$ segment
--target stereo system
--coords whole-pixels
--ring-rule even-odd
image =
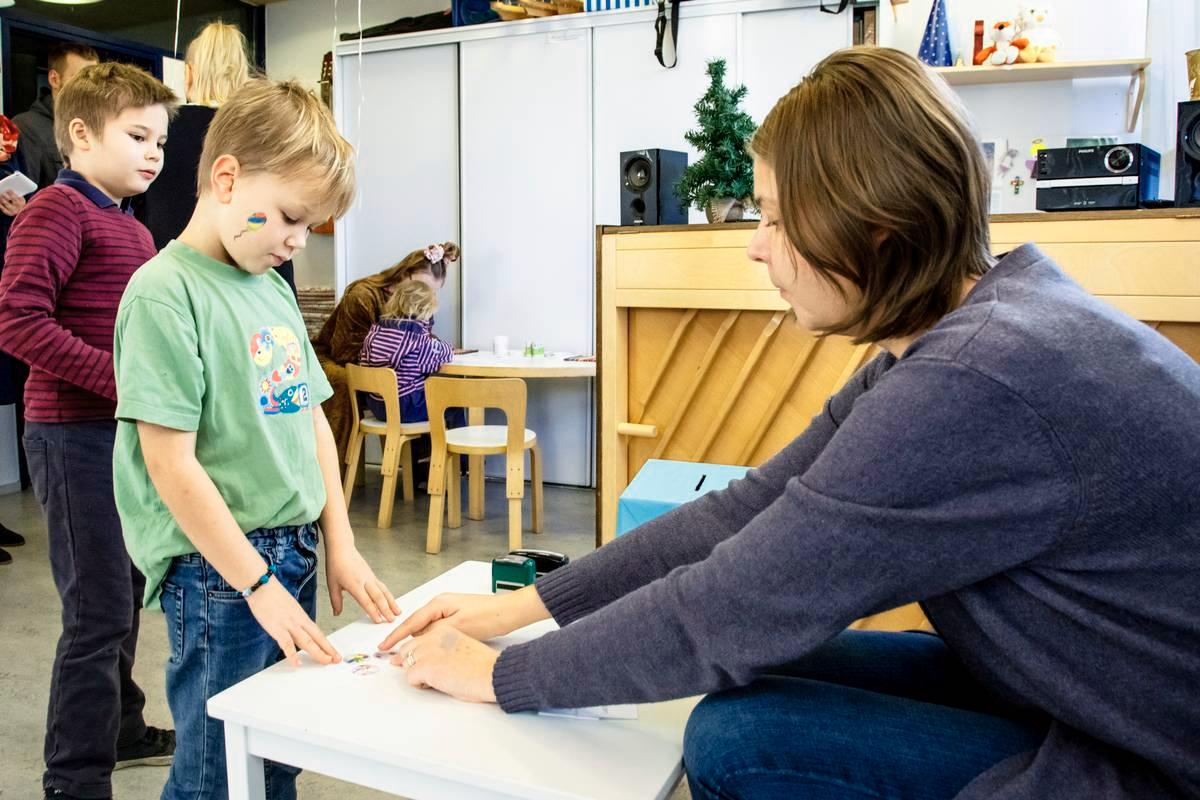
[[[1158,199],[1160,153],[1140,144],[1113,144],[1076,147],[1041,149],[1037,155],[1036,208],[1042,210],[1135,209]]]
[[[687,211],[677,199],[673,188],[687,166],[687,153],[660,149],[648,149],[621,153],[621,224],[625,226],[636,225],[687,224]]]

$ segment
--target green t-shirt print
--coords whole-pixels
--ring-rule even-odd
[[[264,415],[295,413],[310,408],[309,386],[301,380],[303,361],[303,349],[298,338],[291,328],[285,326],[261,327],[251,338],[250,347],[253,361],[261,373],[258,385],[260,407]]]
[[[114,491],[128,551],[147,579],[146,605],[154,604],[173,557],[196,552],[153,487],[145,466],[135,423],[143,421],[196,434],[195,454],[243,531],[312,522],[319,517],[327,498],[317,458],[312,409],[333,394],[308,340],[299,310],[287,284],[274,272],[255,276],[207,257],[176,241],[135,273],[118,310],[114,355],[118,392],[118,428],[114,459]]]

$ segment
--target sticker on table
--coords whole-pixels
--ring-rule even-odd
[[[346,663],[353,664],[360,664],[368,660],[371,657],[365,653],[355,653],[348,656],[344,659]]]
[[[393,651],[376,651],[373,656],[376,660],[388,661],[397,654]]]
[[[375,674],[380,671],[378,665],[368,664],[358,664],[351,669],[351,673],[357,676],[363,677]]]

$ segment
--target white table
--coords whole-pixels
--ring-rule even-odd
[[[511,352],[506,356],[497,356],[491,351],[478,351],[471,353],[457,354],[439,369],[439,374],[464,377],[507,378],[590,378],[596,375],[596,362],[566,361],[570,353],[552,353],[546,356],[527,357]],[[468,496],[468,518],[475,520],[484,519],[483,456],[471,455],[469,459]],[[467,424],[472,425],[484,425],[484,408],[470,408],[467,415]]]
[[[490,351],[479,351],[471,353],[457,354],[439,369],[439,374],[475,377],[561,378],[592,377],[596,376],[596,362],[566,361],[570,353],[552,353],[546,356],[528,357],[511,353],[506,356],[498,356]]]
[[[640,706],[638,720],[593,720],[550,717],[530,713],[507,715],[497,705],[464,703],[433,691],[409,687],[400,668],[372,657],[367,663],[379,666],[374,674],[357,676],[349,663],[320,667],[307,661],[298,669],[283,661],[211,698],[207,712],[225,723],[230,800],[259,800],[264,797],[263,758],[419,800],[473,798],[522,798],[565,800],[580,798],[666,798],[680,779],[683,729],[696,698]],[[487,592],[490,587],[490,563],[467,561],[400,598],[402,609],[408,614],[440,592]],[[372,654],[390,627],[363,621],[344,627],[329,637],[344,658],[355,652]],[[548,621],[527,627],[492,644],[499,647],[532,639],[554,628]]]

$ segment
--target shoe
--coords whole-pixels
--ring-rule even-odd
[[[127,746],[118,749],[114,770],[137,766],[166,766],[172,764],[176,741],[174,730],[164,730],[148,726],[143,738]]]
[[[45,800],[84,800],[74,795],[71,795],[61,790],[57,789],[46,788],[44,795]],[[111,800],[111,798],[106,799]]]
[[[25,545],[26,541],[24,537],[0,524],[0,547],[16,547]]]
[[[0,565],[6,565],[11,563],[13,559],[11,554],[4,549],[0,548]]]

